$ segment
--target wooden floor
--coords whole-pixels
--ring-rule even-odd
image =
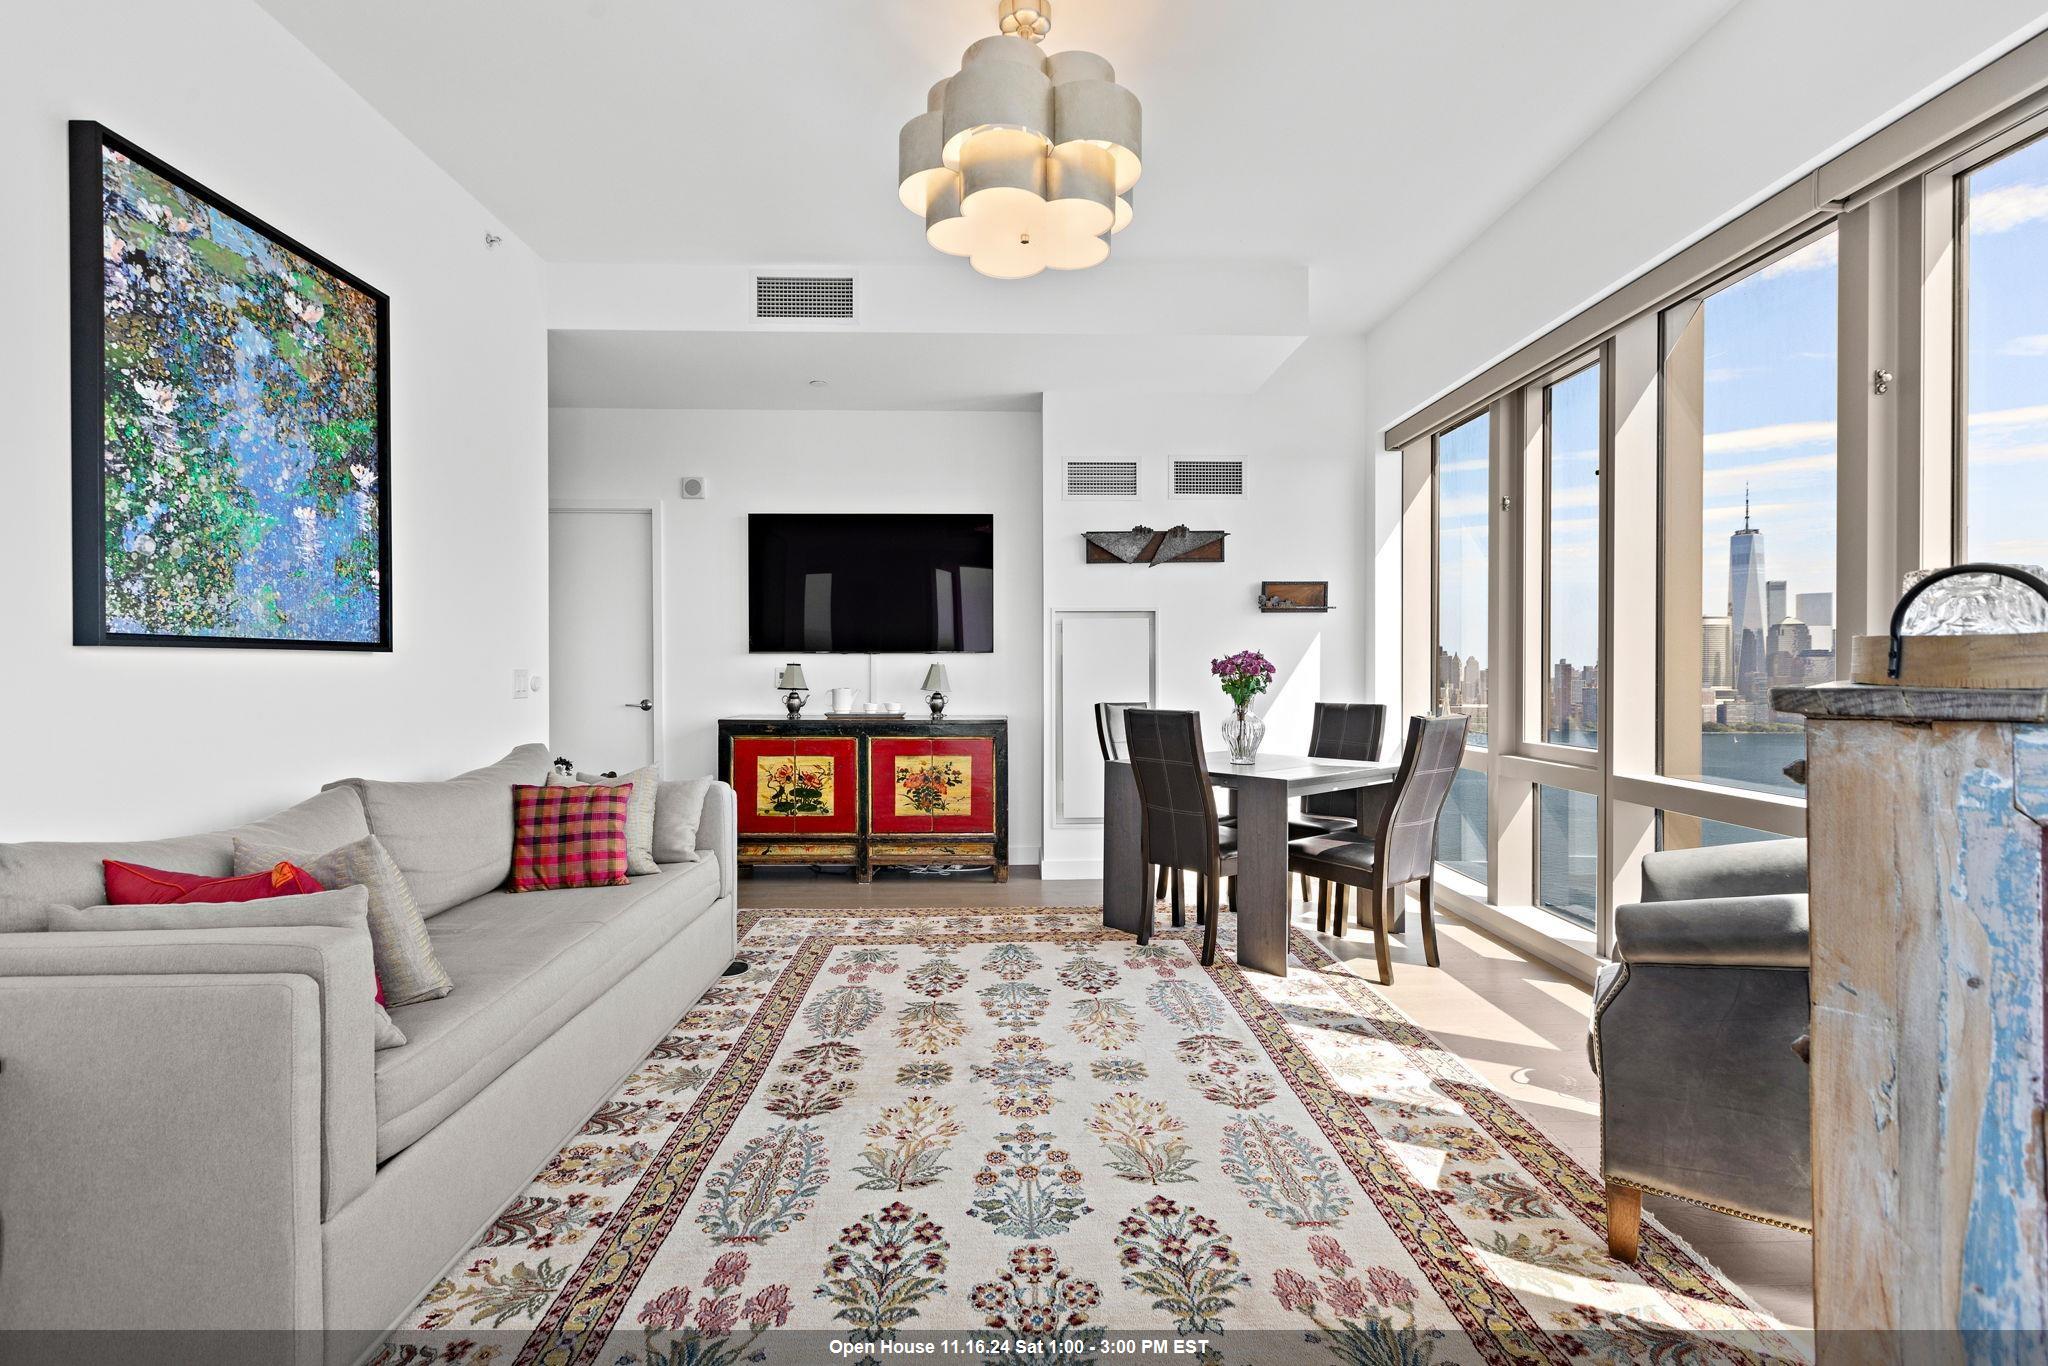
[[[1593,1171],[1599,1166],[1597,1086],[1584,1046],[1591,997],[1587,987],[1446,916],[1439,925],[1440,971],[1423,965],[1419,943],[1395,941],[1395,985],[1378,989]],[[1007,884],[995,884],[985,875],[928,878],[887,872],[866,886],[833,874],[764,869],[739,884],[742,906],[809,908],[920,906],[1095,906],[1102,900],[1099,881],[1040,881],[1030,869],[1013,869]],[[1722,1215],[1667,1198],[1644,1196],[1644,1209],[1687,1241],[1777,1317],[1798,1328],[1812,1325],[1810,1242],[1804,1235]],[[1366,932],[1353,929],[1345,941],[1323,936],[1334,953],[1349,957],[1372,955]],[[1314,933],[1313,908],[1297,904],[1294,923]]]

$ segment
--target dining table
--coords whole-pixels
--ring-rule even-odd
[[[1370,788],[1393,782],[1398,765],[1262,753],[1251,763],[1234,763],[1225,749],[1204,755],[1211,785],[1227,790],[1236,820],[1238,865],[1235,898],[1237,961],[1242,967],[1285,977],[1287,971],[1289,918],[1288,817],[1290,800],[1309,795]],[[1104,928],[1137,934],[1146,903],[1155,892],[1142,858],[1142,811],[1132,765],[1123,761],[1105,762],[1103,836]]]

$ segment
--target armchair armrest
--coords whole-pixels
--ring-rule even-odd
[[[202,995],[211,986],[225,988],[250,975],[303,978],[317,996],[316,1073],[311,1077],[320,1115],[317,1177],[323,1211],[331,1215],[369,1186],[375,1170],[374,1029],[374,967],[366,923],[349,927],[287,926],[222,929],[49,932],[0,936],[0,984],[22,992],[66,984],[66,979],[87,978],[138,988],[149,978],[175,978]],[[202,1088],[233,1087],[244,1079],[211,1063],[210,1048],[193,1055],[182,1051],[191,1041],[174,1042],[128,1016],[114,1015],[102,1027],[130,1031],[124,1047]],[[131,1136],[140,1162],[157,1140],[140,1129]],[[210,1136],[226,1152],[241,1146],[242,1136],[229,1132]],[[234,1055],[241,1041],[229,1035],[214,1040],[223,1055]],[[272,1029],[276,1023],[251,1020],[249,1031]],[[13,1051],[11,1041],[0,1042],[0,1056]],[[79,1075],[78,1085],[92,1085],[91,1076]]]
[[[1729,966],[1806,969],[1810,960],[1806,895],[1800,894],[1669,901],[1625,905],[1615,911],[1616,957],[1631,966],[1654,964],[1686,966]]]
[[[1785,839],[1703,848],[1652,852],[1642,860],[1642,893],[1644,902],[1660,902],[1801,894],[1808,892],[1807,843],[1804,839]]]

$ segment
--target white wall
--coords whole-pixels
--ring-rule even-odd
[[[946,656],[956,715],[1007,715],[1010,725],[1010,856],[1016,864],[1034,864],[1040,856],[1042,542],[1039,500],[1040,416],[1036,413],[557,409],[551,412],[551,491],[559,498],[614,498],[663,504],[666,527],[666,760],[671,776],[716,771],[716,719],[779,711],[771,673],[784,659],[747,653],[746,520],[750,512],[985,512],[995,514],[996,650],[991,654]],[[874,656],[874,697],[922,710],[919,686],[931,655]],[[868,656],[801,656],[815,714],[832,686],[869,689]],[[707,476],[710,496],[699,502],[679,498],[679,478],[686,474]]]
[[[1744,0],[1368,334],[1361,371],[1375,452],[1383,428],[1722,224],[2048,24],[2038,0]],[[1378,531],[1383,549],[1374,595],[1384,629],[1376,673],[1388,687],[1398,678],[1393,651],[1399,617],[1398,526],[1396,457],[1385,455]]]
[[[14,780],[0,791],[0,839],[174,834],[265,813],[341,775],[434,776],[486,761],[545,731],[539,703],[511,700],[509,670],[545,662],[545,349],[538,262],[460,188],[249,0],[67,0],[11,7],[0,55],[0,161],[9,178],[0,240],[0,727]],[[389,293],[392,301],[392,483],[396,652],[382,655],[253,650],[78,648],[71,645],[66,120],[95,118]],[[483,247],[487,227],[507,237],[494,251]]]
[[[1360,338],[1310,338],[1259,392],[1250,396],[1047,394],[1044,403],[1045,602],[1049,643],[1051,613],[1063,610],[1151,610],[1157,614],[1159,706],[1198,709],[1216,748],[1229,704],[1208,671],[1211,658],[1245,649],[1259,649],[1279,667],[1275,687],[1254,706],[1269,722],[1265,746],[1275,752],[1304,752],[1315,700],[1379,700],[1369,683],[1369,564],[1373,550],[1369,489],[1376,436],[1366,423]],[[1081,533],[1142,523],[1159,528],[1180,524],[1230,532],[1223,565],[1088,565]],[[1136,504],[1064,499],[1066,460],[1136,458],[1145,463],[1146,497]],[[1172,457],[1243,457],[1248,464],[1245,501],[1169,500]],[[1100,827],[1052,827],[1048,808],[1046,876],[1094,876],[1100,871]],[[1259,612],[1254,596],[1265,579],[1327,579],[1333,611],[1291,617]]]

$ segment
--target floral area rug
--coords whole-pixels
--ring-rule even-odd
[[[742,912],[744,975],[719,982],[419,1304],[377,1360],[679,1366],[892,1359],[1405,1363],[1801,1359],[1807,1348],[1669,1233],[1646,1220],[1639,1267],[1606,1256],[1601,1184],[1310,936],[1295,932],[1288,978],[1238,971],[1227,914],[1218,966],[1201,968],[1195,931],[1163,931],[1149,947],[1103,928],[1096,909]]]

